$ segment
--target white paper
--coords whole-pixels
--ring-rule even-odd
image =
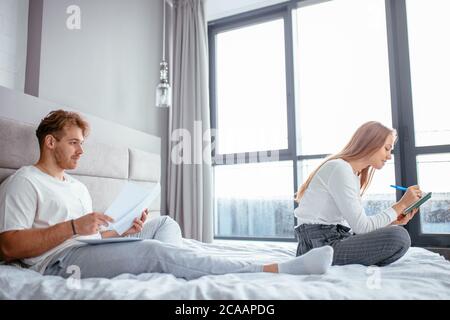
[[[159,183],[149,189],[137,185],[129,182],[128,181],[122,190],[119,195],[108,208],[104,213],[114,219],[114,222],[110,224],[108,229],[115,230],[120,236],[131,227],[135,218],[140,218],[144,210],[159,196],[161,188]]]

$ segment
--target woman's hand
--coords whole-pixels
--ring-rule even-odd
[[[391,225],[406,225],[414,216],[419,210],[419,208],[416,208],[412,210],[412,211],[405,215],[402,214],[398,215],[397,220],[391,223]]]
[[[393,207],[393,209],[397,212],[398,218],[402,218],[402,214],[405,209],[413,203],[420,199],[422,196],[422,192],[417,184],[413,186],[410,186],[402,197]]]
[[[404,202],[406,206],[408,206],[420,199],[422,196],[422,192],[417,184],[413,186],[410,186],[400,200],[400,202]]]
[[[148,209],[145,209],[142,213],[140,219],[136,218],[133,222],[133,223],[132,227],[123,233],[122,236],[126,236],[138,233],[142,231],[143,227],[148,215]]]

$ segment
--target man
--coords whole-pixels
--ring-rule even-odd
[[[82,238],[119,237],[114,231],[100,231],[102,226],[107,226],[113,220],[102,212],[92,212],[92,201],[86,187],[80,182],[66,173],[65,170],[75,169],[83,152],[83,142],[88,133],[89,124],[76,113],[58,110],[49,113],[41,122],[36,131],[40,149],[40,157],[36,165],[23,167],[5,181],[0,188],[0,254],[6,262],[19,260],[26,266],[45,275],[56,275],[68,277],[67,268],[72,265],[78,266],[82,277],[113,277],[122,273],[167,272],[179,277],[191,279],[210,274],[221,274],[235,272],[281,272],[297,274],[312,273],[324,273],[331,264],[333,250],[329,247],[312,251],[306,255],[282,263],[267,265],[259,265],[227,259],[202,256],[192,250],[185,249],[180,246],[182,240],[179,225],[167,216],[152,219],[145,224],[148,212],[144,211],[140,219],[136,219],[133,224],[122,236],[135,235],[139,233],[146,241],[108,244],[90,246],[76,240]]]

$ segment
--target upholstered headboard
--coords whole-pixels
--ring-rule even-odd
[[[148,150],[158,150],[160,142],[159,138],[145,133],[136,131],[112,122],[82,114],[90,123],[93,135],[88,136],[84,145],[84,151],[77,169],[68,172],[86,185],[90,192],[93,202],[93,210],[103,212],[119,193],[125,182],[130,181],[146,186],[152,186],[160,182],[161,170],[161,163],[160,154]],[[0,183],[22,166],[34,164],[39,156],[39,149],[35,131],[38,123],[38,119],[42,119],[50,110],[60,108],[52,103],[0,87]],[[152,214],[160,214],[160,196],[149,206]],[[135,145],[147,147],[146,152]],[[30,116],[33,112],[35,115],[31,122]],[[109,145],[103,141],[113,141]]]
[[[78,169],[67,172],[86,185],[91,194],[94,211],[104,211],[118,194],[126,181],[132,181],[138,184],[149,186],[157,184],[160,180],[160,156],[155,154],[132,148],[113,146],[98,142],[90,141],[88,136],[84,145],[84,154],[81,158]],[[14,120],[5,119],[0,117],[0,183],[22,166],[34,164],[40,155],[34,126]],[[159,212],[160,208],[159,198],[151,205],[150,210]]]

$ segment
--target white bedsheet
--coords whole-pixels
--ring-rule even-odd
[[[421,248],[411,248],[403,258],[389,266],[380,268],[357,265],[333,266],[326,275],[302,276],[263,273],[247,274],[231,274],[219,276],[207,276],[189,281],[166,274],[149,273],[138,275],[123,274],[113,279],[84,279],[78,282],[53,276],[43,276],[33,271],[5,265],[0,265],[0,299],[263,299],[430,299],[450,299],[450,263],[441,256]],[[192,240],[185,240],[184,245],[221,256],[227,256],[263,262],[272,262],[284,260],[295,255],[296,243],[287,245],[252,243],[235,243],[205,244]]]

